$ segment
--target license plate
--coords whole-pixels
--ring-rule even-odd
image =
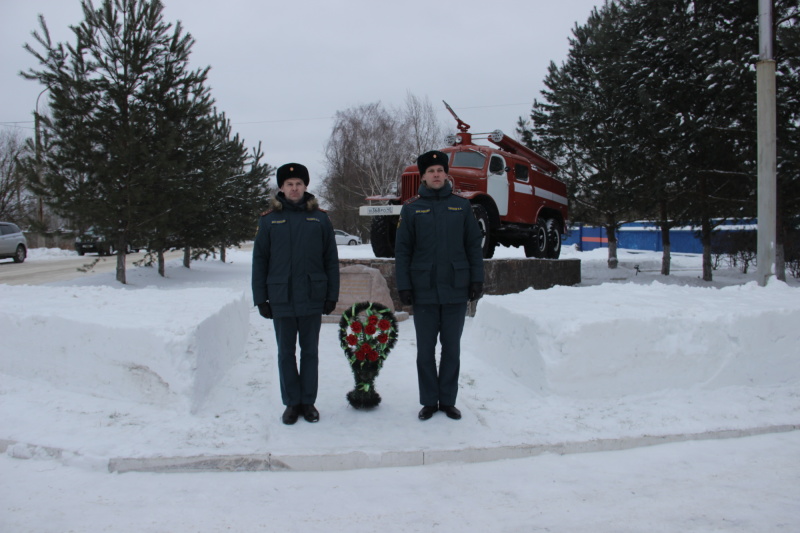
[[[359,211],[361,216],[367,216],[394,215],[398,214],[403,206],[387,205],[382,206],[361,206]]]

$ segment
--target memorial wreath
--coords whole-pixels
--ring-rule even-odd
[[[353,372],[356,385],[354,389],[347,393],[348,402],[356,409],[376,407],[382,399],[375,389],[374,382],[384,362],[397,340],[398,330],[396,318],[390,309],[380,303],[362,302],[353,305],[343,312],[339,325],[339,334],[340,342]]]

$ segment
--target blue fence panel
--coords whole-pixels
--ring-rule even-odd
[[[565,245],[570,245],[574,244],[578,245],[578,249],[582,251],[587,251],[607,246],[608,241],[606,232],[604,227],[584,226],[580,225],[570,227],[567,236],[562,243]]]
[[[689,228],[690,229],[672,230],[670,232],[671,251],[678,253],[693,253],[700,254],[703,250],[702,244],[697,231],[693,229]]]
[[[649,250],[662,251],[661,235],[660,231],[644,226],[624,225],[618,233],[618,247],[621,248],[639,250]]]
[[[634,222],[623,224],[620,228],[617,235],[618,247],[625,249],[663,251],[661,232],[660,228],[649,222]],[[586,251],[609,246],[605,228],[601,227],[577,225],[569,228],[567,236],[563,241],[564,245],[578,244],[580,250]],[[698,229],[691,226],[677,227],[670,230],[670,244],[672,252],[681,253],[703,253]],[[712,248],[724,248],[725,243],[729,242],[732,234],[743,232],[755,231],[757,222],[754,218],[743,220],[724,222],[716,228],[712,240]]]

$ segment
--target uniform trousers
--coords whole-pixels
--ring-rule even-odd
[[[273,319],[278,351],[278,360],[281,396],[284,405],[314,404],[316,400],[318,387],[318,348],[322,314],[298,317],[282,317]],[[299,339],[300,349],[300,364],[298,369],[296,354],[296,345]]]
[[[465,321],[467,302],[456,304],[414,304],[413,308],[417,347],[417,365],[420,405],[455,405],[458,388],[458,381],[460,369],[460,341]],[[441,344],[441,354],[438,372],[436,362],[436,350],[437,338]]]

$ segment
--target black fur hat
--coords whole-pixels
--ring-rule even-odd
[[[417,164],[421,176],[424,174],[428,167],[435,165],[443,165],[445,173],[449,173],[448,155],[440,151],[435,150],[424,153],[417,158]]]
[[[296,163],[288,163],[278,168],[276,174],[278,188],[281,188],[285,180],[289,178],[297,178],[302,179],[305,185],[309,186],[309,174],[307,168],[303,165]]]

